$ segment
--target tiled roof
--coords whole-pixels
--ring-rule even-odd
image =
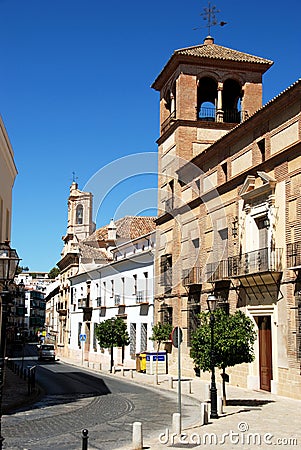
[[[187,63],[195,63],[199,64],[202,62],[212,65],[212,61],[221,62],[226,61],[239,63],[256,65],[256,69],[263,74],[269,67],[273,65],[273,61],[260,57],[222,46],[215,44],[214,39],[208,35],[203,44],[175,50],[171,57],[152,85],[153,89],[160,90],[164,83],[174,71],[176,66],[182,62]]]
[[[117,238],[126,239],[134,239],[149,233],[155,229],[155,217],[131,216],[124,216],[126,217],[116,220],[115,224],[116,226]],[[106,241],[108,238],[108,224],[96,230],[93,234],[92,234],[82,241],[84,243],[93,247],[101,245],[101,241]]]
[[[215,59],[235,61],[251,63],[266,64],[272,65],[273,61],[259,57],[225,47],[212,43],[180,49],[175,51],[174,54],[184,55],[203,58]]]
[[[103,260],[108,261],[107,253],[99,248],[97,242],[95,246],[88,245],[82,242],[79,245],[81,258],[84,259]]]

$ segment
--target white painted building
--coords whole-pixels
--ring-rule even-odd
[[[79,362],[101,363],[103,369],[109,368],[110,360],[110,354],[108,350],[100,348],[95,338],[95,327],[102,321],[115,317],[121,317],[125,320],[130,338],[130,345],[123,348],[114,348],[114,365],[123,364],[127,366],[135,367],[136,354],[142,351],[153,351],[153,343],[149,338],[152,334],[154,302],[153,289],[154,274],[153,270],[155,243],[155,231],[118,244],[112,251],[113,261],[104,265],[100,265],[92,270],[80,273],[70,278],[71,288],[70,322],[69,355]],[[80,334],[86,334],[86,342],[82,344],[79,338]]]

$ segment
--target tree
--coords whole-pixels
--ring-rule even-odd
[[[18,266],[17,271],[17,275],[22,273],[23,272],[27,272],[29,271],[29,267],[28,266],[24,267],[22,266]]]
[[[112,372],[112,368],[114,364],[113,355],[113,347],[121,347],[129,345],[130,341],[128,333],[126,324],[122,318],[118,317],[113,317],[115,318],[108,319],[98,324],[95,329],[95,335],[101,348],[106,348],[111,350],[110,372]]]
[[[215,367],[222,369],[223,404],[226,405],[226,368],[243,363],[251,363],[254,359],[254,350],[253,346],[256,339],[256,334],[254,326],[250,318],[245,315],[242,311],[237,311],[233,314],[227,315],[223,309],[217,309],[214,313],[215,318],[214,329],[214,357]],[[190,355],[193,359],[196,367],[204,371],[211,371],[211,343],[210,312],[203,312],[199,315],[201,323],[193,335]]]
[[[58,276],[60,272],[59,268],[55,267],[54,267],[49,271],[48,276],[50,279],[54,279]]]
[[[150,340],[157,342],[157,352],[159,352],[161,343],[170,339],[170,335],[172,331],[172,325],[158,322],[158,323],[153,326],[152,331],[153,334],[150,338]]]

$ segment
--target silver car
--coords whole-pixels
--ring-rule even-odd
[[[52,344],[41,344],[39,348],[39,360],[55,360],[55,346]]]

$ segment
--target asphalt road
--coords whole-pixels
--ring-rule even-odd
[[[170,427],[172,413],[177,411],[177,397],[175,393],[146,387],[109,376],[99,375],[80,368],[58,362],[52,363],[40,362],[26,358],[26,364],[36,364],[37,381],[45,393],[39,402],[2,418],[2,427],[5,438],[3,448],[11,450],[34,450],[41,449],[64,450],[81,449],[82,443],[81,431],[85,428],[89,430],[89,449],[113,450],[126,446],[132,440],[132,423],[136,421],[142,422],[144,438],[154,437],[165,431],[166,427]],[[193,422],[193,417],[198,417],[199,403],[190,398],[183,396],[182,405],[183,425]]]

